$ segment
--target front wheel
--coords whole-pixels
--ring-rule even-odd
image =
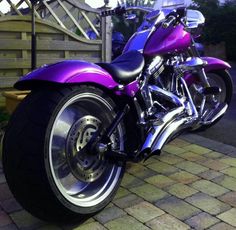
[[[106,129],[115,117],[115,104],[106,94],[99,89],[89,86],[80,86],[71,88],[49,89],[32,92],[20,105],[14,114],[10,122],[4,138],[4,147],[3,164],[7,181],[11,190],[16,198],[23,207],[34,215],[44,220],[59,221],[66,221],[77,218],[84,218],[99,211],[107,205],[112,199],[115,193],[118,188],[124,172],[125,164],[117,164],[108,160],[105,156],[95,152],[87,151],[88,144],[98,131]],[[110,137],[110,141],[112,150],[120,151],[124,151],[124,142],[125,132],[124,127],[121,123]]]
[[[228,105],[230,104],[232,97],[233,89],[233,85],[231,77],[228,71],[224,70],[217,70],[209,72],[206,73],[208,81],[211,87],[217,87],[219,88],[221,92],[217,95],[211,96],[205,96],[206,102],[202,112],[202,119],[210,113],[212,113],[215,107],[216,109],[220,104],[224,103]],[[203,86],[200,81],[190,86],[190,90],[193,100],[194,103],[199,112],[200,112],[202,102],[204,98],[204,96],[196,92],[196,88],[202,88]],[[216,123],[222,118],[224,114],[223,115],[213,122],[211,124],[203,125],[194,130],[195,131],[202,131],[212,126]]]

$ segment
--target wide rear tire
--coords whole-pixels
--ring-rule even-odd
[[[106,128],[112,121],[115,115],[115,103],[104,92],[97,88],[90,86],[75,86],[77,87],[58,88],[35,90],[22,102],[12,116],[5,134],[3,145],[3,165],[8,185],[18,202],[28,211],[37,217],[49,221],[61,221],[66,222],[75,219],[82,220],[87,217],[92,215],[104,208],[113,198],[118,188],[124,172],[125,164],[117,164],[108,160],[103,156],[96,154],[88,154],[84,151],[85,147],[99,127]],[[124,141],[125,133],[124,126],[120,124],[111,137],[112,148],[120,151],[124,151]]]

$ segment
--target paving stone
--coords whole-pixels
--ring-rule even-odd
[[[5,225],[7,226],[0,227],[0,230],[17,230],[18,229],[15,224],[11,224],[9,225]]]
[[[195,206],[212,215],[216,215],[230,209],[230,206],[208,195],[203,193],[198,193],[190,197],[189,197],[185,200],[189,203]]]
[[[214,151],[210,152],[209,152],[205,154],[204,153],[204,157],[214,159],[216,159],[224,157],[225,156],[221,153]]]
[[[4,212],[2,211],[0,211],[0,228],[8,225],[12,224],[12,222],[8,215]]]
[[[114,201],[114,204],[118,206],[120,208],[124,209],[135,205],[143,201],[143,199],[139,197],[134,194],[130,194],[126,196],[121,198]]]
[[[183,161],[184,160],[180,157],[170,154],[162,154],[158,159],[163,162],[168,164],[173,165]]]
[[[147,222],[155,218],[164,214],[164,211],[147,202],[144,201],[136,205],[125,209],[126,212],[130,215],[134,217],[138,220],[143,223]]]
[[[229,204],[230,205],[234,207],[236,207],[236,192],[229,192],[217,198],[220,200],[224,202]]]
[[[76,228],[73,228],[73,230],[105,230],[106,228],[99,223],[97,222],[93,222],[91,223],[87,223],[89,224],[82,225]]]
[[[236,178],[236,167],[232,167],[225,169],[221,171],[221,172],[225,174],[233,177]]]
[[[144,179],[151,176],[156,175],[156,172],[140,164],[141,165],[135,164],[133,164],[127,171],[131,174],[138,178],[143,179]],[[157,160],[153,160],[149,163],[155,163],[156,161]]]
[[[168,177],[163,175],[155,175],[157,176],[150,177],[145,179],[145,181],[158,187],[159,188],[164,188],[171,185],[175,184],[176,182]]]
[[[227,158],[220,159],[220,161],[226,164],[231,166],[236,167],[236,158],[227,157]]]
[[[197,215],[192,217],[186,221],[186,223],[195,229],[202,230],[208,228],[213,225],[219,222],[219,219],[216,218],[208,214],[203,212],[204,213],[200,213]]]
[[[187,161],[183,162],[182,162],[175,165],[177,167],[184,170],[189,172],[193,174],[198,174],[208,170],[208,168],[200,165],[193,162]]]
[[[147,166],[148,165],[156,162],[160,156],[161,155],[153,155],[153,156],[149,158],[143,162],[141,162],[142,167],[143,166]]]
[[[62,230],[62,228],[58,226],[54,225],[47,225],[37,228],[37,230]],[[83,227],[82,225],[81,228],[76,228],[79,229],[83,228]],[[73,228],[73,230],[77,229],[75,228]]]
[[[135,177],[134,176],[127,173],[125,173],[121,183],[122,186],[129,189],[130,188],[131,188],[142,185],[143,184],[145,183],[141,180]]]
[[[76,223],[76,221],[73,222],[73,221],[69,223],[64,224],[60,224],[60,227],[64,230],[70,230],[74,229],[73,230],[77,228],[77,229],[81,229],[78,227],[91,223],[96,221],[92,218],[88,218],[90,219],[83,219],[85,220],[81,222],[78,220],[79,222]]]
[[[127,196],[127,195],[131,193],[126,189],[122,187],[119,187],[119,188],[114,198],[114,200]]]
[[[187,203],[186,202],[175,197],[169,197],[169,198],[158,201],[155,205],[165,211],[169,213],[177,218],[181,220],[184,220],[189,218],[199,213],[200,211],[200,210]]]
[[[192,195],[198,192],[198,191],[186,185],[182,184],[178,183],[180,184],[175,184],[169,187],[167,190],[169,193],[179,198],[183,199]]]
[[[0,184],[5,183],[6,183],[6,179],[3,173],[0,173]]]
[[[223,173],[214,171],[215,170],[209,170],[204,172],[197,175],[207,180],[211,180],[218,177],[223,175]]]
[[[195,139],[196,139],[193,143],[197,144],[210,149],[217,151],[217,150],[219,147],[220,146],[223,144],[219,142],[211,139],[207,138],[197,135],[196,135]]]
[[[226,188],[231,190],[236,191],[236,178],[231,177],[224,175],[219,177],[218,177],[212,180],[214,182],[221,185]]]
[[[24,210],[16,212],[10,214],[10,216],[15,224],[17,225],[17,227],[23,230],[26,229],[31,229],[39,227],[45,225],[46,223],[34,217],[30,214]]]
[[[186,230],[190,229],[189,226],[172,216],[168,214],[164,214],[164,215],[158,217],[146,223],[147,226],[154,230]]]
[[[200,154],[202,155],[212,151],[211,149],[206,148],[199,145],[194,144],[190,144],[192,145],[189,145],[182,148],[188,151],[194,152],[195,153]]]
[[[210,159],[210,160],[198,162],[200,164],[204,166],[214,170],[216,171],[220,171],[225,169],[229,167],[228,165],[224,163],[219,161],[220,160],[216,160]]]
[[[168,175],[174,173],[178,171],[178,168],[175,167],[170,165],[163,162],[159,162],[161,161],[158,162],[153,164],[148,165],[147,167],[159,173]]]
[[[182,171],[169,175],[170,178],[175,180],[183,184],[188,184],[193,182],[201,178],[199,178],[199,177],[188,172]]]
[[[158,200],[168,196],[168,194],[162,190],[154,186],[149,184],[147,184],[137,187],[131,189],[132,192],[146,200],[150,202],[154,202]]]
[[[163,149],[163,151],[168,152],[166,153],[170,153],[176,155],[180,155],[185,152],[188,151],[183,148],[177,147],[178,146],[167,144],[169,145],[165,145]]]
[[[184,153],[183,154],[182,152],[181,157],[189,161],[193,161],[193,162],[206,160],[207,158],[204,157],[196,153],[194,153],[190,151]]]
[[[236,208],[233,208],[217,216],[218,218],[231,225],[235,227],[236,227]]]
[[[181,148],[182,147],[189,145],[190,145],[190,143],[182,139],[178,138],[177,138],[173,140],[169,143],[169,145],[173,145]]]
[[[0,204],[3,209],[6,213],[9,213],[21,210],[22,208],[18,202],[13,198],[9,199],[1,202],[1,204]]]
[[[236,150],[236,148],[230,145],[222,144],[220,145],[218,145],[217,148],[214,149],[214,150],[219,152],[222,153],[226,154],[230,156],[233,155],[231,156],[235,156]]]
[[[121,230],[125,229],[134,230],[145,230],[150,229],[132,217],[130,216],[125,216],[120,218],[119,218],[109,222],[105,224],[105,227],[110,230]]]
[[[94,215],[94,219],[95,219],[101,223],[104,224],[112,220],[123,216],[127,214],[121,209],[115,206],[112,207],[108,208],[107,208],[103,210],[103,211],[99,213],[95,216]]]
[[[219,223],[209,228],[208,230],[235,230],[235,228],[230,225],[229,225],[225,223],[221,222],[222,223]]]
[[[228,192],[229,190],[212,182],[205,180],[201,180],[194,182],[191,186],[196,189],[211,196],[212,196],[216,197],[224,194]]]
[[[1,185],[0,183],[0,192],[1,190],[0,195],[0,202],[1,202],[8,199],[12,198],[13,196],[7,184],[6,183],[2,183]]]
[[[196,143],[201,142],[205,140],[209,140],[208,139],[199,135],[192,133],[186,133],[184,134],[183,134],[179,137],[184,140],[185,140],[190,143]]]

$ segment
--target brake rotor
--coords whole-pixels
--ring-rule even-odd
[[[103,173],[106,168],[107,161],[101,155],[94,153],[95,154],[87,152],[88,143],[98,130],[99,126],[101,125],[101,121],[97,118],[93,116],[86,115],[73,124],[70,130],[67,138],[66,151],[66,155],[67,161],[73,175],[78,179],[85,182],[92,182],[99,178]]]

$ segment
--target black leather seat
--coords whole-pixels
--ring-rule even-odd
[[[110,63],[96,63],[112,75],[115,81],[119,83],[129,83],[135,80],[136,78],[141,72],[144,66],[144,58],[142,54],[139,52],[134,50],[123,54],[122,55],[118,57]]]

